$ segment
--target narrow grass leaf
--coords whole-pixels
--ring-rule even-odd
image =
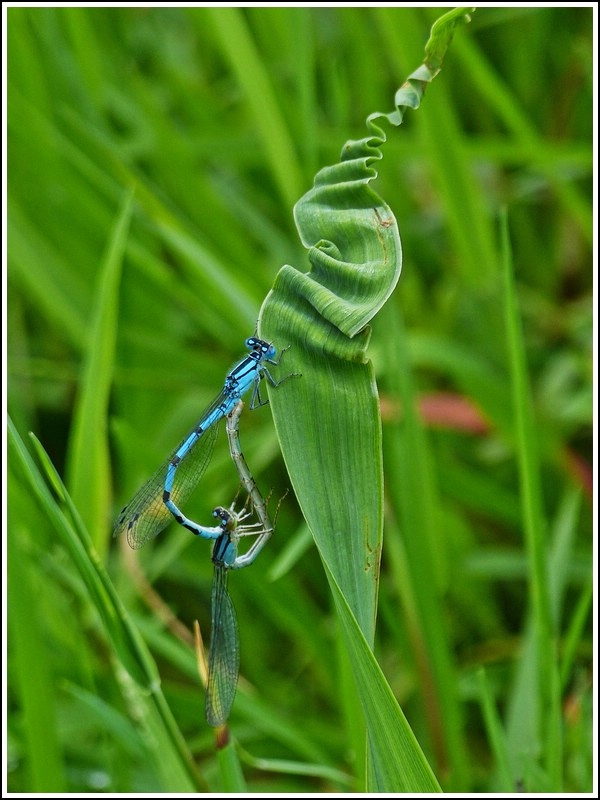
[[[444,510],[438,493],[435,466],[428,435],[418,414],[414,381],[407,349],[407,334],[399,310],[390,306],[384,310],[384,323],[388,332],[386,339],[387,389],[402,403],[402,421],[385,426],[385,460],[389,499],[400,528],[406,564],[400,559],[395,560],[395,581],[400,585],[404,606],[411,617],[414,612],[414,649],[418,652],[423,676],[422,692],[430,738],[436,745],[437,764],[460,786],[465,781],[469,765],[463,738],[463,717],[456,686],[457,679],[448,637],[441,598],[450,577],[451,566],[446,552]],[[398,543],[390,542],[390,548],[399,549]]]
[[[326,572],[353,669],[354,677],[367,723],[371,754],[377,783],[376,787],[367,787],[367,791],[403,793],[440,792],[440,787],[369,646],[344,596],[333,575],[324,561]]]
[[[354,779],[349,775],[337,769],[322,764],[301,762],[274,758],[264,758],[256,757],[247,751],[238,746],[241,760],[252,768],[269,772],[302,775],[317,778],[321,778],[330,783],[337,784],[341,787],[350,788]]]
[[[130,191],[124,199],[99,275],[99,284],[94,296],[94,306],[87,335],[87,345],[79,385],[79,393],[74,412],[74,420],[69,444],[68,467],[68,483],[75,506],[81,510],[83,520],[99,553],[105,552],[107,540],[107,524],[112,506],[111,502],[108,433],[107,424],[109,396],[113,373],[118,315],[120,276],[134,198]]]
[[[50,492],[13,425],[9,419],[9,442],[13,455],[33,494],[72,560],[89,592],[90,601],[102,620],[106,634],[125,669],[121,669],[120,681],[136,710],[136,717],[146,728],[149,743],[172,765],[173,786],[179,786],[181,791],[188,791],[194,786],[198,787],[202,783],[187,747],[162,694],[157,668],[143,641],[131,623],[76,511],[56,472],[52,482],[61,488],[61,498],[67,505],[68,517],[62,510]],[[48,471],[55,472],[36,439],[36,446]]]
[[[562,651],[560,669],[560,679],[561,689],[565,690],[572,679],[572,670],[578,649],[584,634],[584,630],[590,614],[594,593],[594,587],[593,580],[589,580],[581,591],[578,602],[568,623]]]
[[[486,676],[485,670],[481,668],[477,673],[479,692],[479,696],[488,737],[496,762],[496,767],[503,784],[501,788],[504,792],[510,793],[515,790],[516,780],[511,776],[510,762],[506,745],[505,732],[494,702]]]
[[[69,682],[64,687],[66,692],[76,699],[83,713],[94,716],[98,721],[99,727],[103,730],[127,752],[137,758],[141,758],[147,756],[142,740],[130,720],[97,695]]]
[[[205,8],[203,13],[208,16],[226,57],[229,61],[244,92],[244,97],[249,104],[262,141],[262,145],[283,201],[288,208],[292,205],[302,186],[301,172],[292,139],[278,103],[271,79],[264,67],[240,8]]]
[[[538,433],[534,412],[515,286],[507,214],[503,213],[501,221],[502,253],[509,366],[511,375],[516,444],[520,478],[523,528],[529,563],[529,584],[534,624],[536,673],[532,690],[538,697],[537,736],[546,740],[545,754],[547,771],[553,776],[552,791],[561,791],[556,774],[558,764],[554,761],[560,747],[561,732],[560,703],[557,695],[559,683],[556,672],[556,646],[550,598],[547,541],[547,526],[543,509],[540,470],[537,451]]]
[[[43,577],[36,568],[30,555],[21,543],[20,524],[15,514],[10,514],[7,536],[8,572],[8,588],[11,600],[8,606],[8,614],[14,683],[20,708],[29,777],[28,790],[37,793],[53,793],[64,794],[67,784],[56,721],[57,709],[55,701],[54,681],[51,672],[42,629],[38,622],[36,603],[36,585]],[[9,497],[11,502],[16,499],[16,488],[11,477],[9,484]]]
[[[235,793],[240,794],[247,793],[248,789],[244,777],[237,751],[235,743],[230,740],[224,747],[220,747],[217,752],[217,758],[222,781],[221,791],[228,793]]]
[[[593,216],[588,197],[581,192],[569,181],[565,180],[557,170],[557,158],[547,158],[547,142],[531,123],[515,96],[500,78],[491,65],[485,53],[466,37],[457,51],[457,59],[462,61],[472,80],[474,89],[485,103],[487,108],[498,115],[515,141],[521,143],[523,150],[523,158],[528,160],[542,173],[565,208],[573,217],[588,241],[592,242],[593,232]]]

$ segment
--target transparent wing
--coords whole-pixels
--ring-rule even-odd
[[[212,624],[209,653],[208,680],[206,699],[206,718],[209,725],[217,727],[226,723],[234,700],[239,672],[239,636],[235,610],[227,588],[228,570],[221,567],[215,567],[211,598],[212,608]]]
[[[141,487],[129,503],[124,507],[115,523],[113,535],[117,536],[125,530],[129,546],[137,550],[161,531],[173,520],[173,516],[163,503],[163,492],[168,467],[173,458],[196,429],[202,426],[204,420],[215,419],[213,423],[199,433],[183,457],[177,469],[171,494],[171,500],[179,507],[184,503],[199,482],[210,461],[217,433],[219,419],[227,413],[236,401],[222,392],[203,414],[197,426],[186,436],[149,480]]]

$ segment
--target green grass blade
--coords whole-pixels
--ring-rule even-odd
[[[560,673],[561,687],[565,689],[568,683],[572,678],[572,670],[575,659],[577,649],[582,639],[585,624],[588,620],[593,600],[593,582],[590,580],[582,589],[579,599],[567,628],[563,649],[560,668]]]
[[[283,201],[287,207],[292,205],[302,187],[301,172],[293,143],[280,109],[268,74],[265,70],[248,30],[241,10],[237,8],[206,8],[203,13],[208,15],[221,46],[231,65],[249,103],[269,164]]]
[[[219,747],[217,754],[217,758],[220,771],[222,784],[221,791],[228,793],[247,793],[248,790],[234,742],[229,741],[225,747]]]
[[[271,772],[301,775],[324,778],[330,783],[339,784],[340,789],[345,788],[349,789],[352,785],[352,778],[346,773],[326,765],[278,759],[256,757],[239,747],[242,761],[253,768]]]
[[[8,225],[11,233],[10,261],[12,278],[22,290],[34,303],[40,316],[51,321],[55,329],[76,347],[80,347],[86,333],[84,317],[71,298],[74,283],[68,277],[69,271],[68,267],[54,250],[49,242],[44,240],[40,233],[21,212],[18,202],[12,202],[10,206]],[[76,286],[79,278],[74,278]]]
[[[522,143],[523,151],[546,178],[566,210],[571,214],[585,236],[591,242],[593,235],[593,220],[588,198],[561,175],[555,159],[548,157],[543,139],[530,122],[524,110],[520,108],[517,100],[492,68],[485,54],[472,42],[465,38],[457,52],[457,59],[461,60],[472,77],[475,89],[491,111],[494,111],[503,122],[512,136]]]
[[[138,758],[147,758],[147,751],[143,745],[143,741],[131,720],[116,710],[96,694],[86,690],[72,683],[66,683],[64,688],[77,702],[80,706],[80,713],[90,714],[97,718],[100,727],[109,733],[110,737],[118,742],[125,751]]]
[[[414,649],[419,653],[420,671],[424,673],[421,689],[430,738],[436,747],[439,764],[448,764],[451,778],[461,785],[468,771],[468,761],[462,737],[463,715],[456,689],[456,672],[444,622],[444,609],[441,597],[448,580],[444,548],[445,510],[441,504],[436,484],[435,466],[427,433],[418,414],[415,388],[407,346],[407,333],[397,308],[385,308],[383,323],[389,334],[386,338],[386,389],[402,403],[402,421],[385,426],[385,461],[391,510],[399,525],[399,532],[390,525],[388,545],[395,556],[393,577],[395,583],[402,587],[400,593],[408,617],[414,616]],[[400,543],[389,541],[394,534],[402,536],[403,555],[399,556]]]
[[[147,735],[147,741],[162,765],[168,763],[171,788],[177,785],[182,792],[202,784],[186,745],[162,694],[157,668],[141,638],[131,623],[104,568],[98,557],[65,489],[39,444],[38,451],[47,470],[53,475],[52,483],[60,486],[60,498],[67,503],[68,516],[63,512],[50,492],[19,436],[9,419],[9,442],[15,463],[56,534],[70,556],[89,593],[89,599],[102,620],[106,634],[125,669],[120,669],[120,681]]]
[[[333,575],[324,562],[326,572],[349,655],[359,695],[367,723],[372,767],[371,773],[377,784],[366,788],[368,792],[413,793],[441,792],[436,779],[411,730],[345,598]]]
[[[477,673],[480,700],[488,738],[495,756],[496,764],[502,783],[501,788],[503,792],[512,793],[515,789],[516,781],[511,777],[510,761],[507,750],[504,730],[491,693],[485,671],[482,667]]]
[[[550,532],[551,550],[549,556],[549,589],[551,608],[551,617],[556,630],[559,631],[564,610],[564,604],[565,592],[569,584],[569,567],[573,563],[574,547],[577,531],[577,525],[581,508],[581,492],[574,487],[570,487],[559,506]]]
[[[87,336],[87,344],[79,385],[79,394],[75,409],[68,456],[68,481],[74,505],[80,509],[85,526],[89,531],[97,551],[102,554],[106,549],[110,515],[112,509],[110,484],[109,451],[107,424],[109,396],[113,373],[117,327],[121,269],[133,205],[133,195],[129,192],[123,202],[99,276],[99,284]]]
[[[547,545],[547,525],[543,509],[537,446],[539,433],[534,414],[522,332],[515,287],[507,217],[506,212],[502,218],[502,244],[506,323],[515,423],[515,437],[520,476],[523,528],[528,557],[529,581],[535,636],[535,655],[536,671],[532,688],[538,702],[535,725],[537,738],[545,738],[549,743],[545,749],[547,773],[552,776],[552,791],[561,791],[556,773],[560,760],[556,760],[560,737],[560,706],[556,668],[556,645],[550,599]]]
[[[151,689],[159,683],[159,676],[155,665],[125,613],[118,596],[94,548],[88,533],[60,478],[38,440],[33,437],[33,443],[39,459],[48,479],[59,498],[59,503],[52,497],[18,435],[14,434],[14,447],[26,469],[36,497],[78,570],[104,623],[107,634],[111,639],[118,655],[128,670],[145,689]]]
[[[23,723],[23,735],[26,741],[27,765],[29,775],[28,790],[37,793],[64,793],[67,785],[60,743],[57,734],[56,720],[57,710],[54,699],[54,688],[49,668],[42,629],[38,622],[36,584],[43,579],[43,574],[35,568],[31,556],[23,546],[19,524],[11,514],[7,537],[8,553],[8,589],[11,600],[8,609],[8,621],[16,691],[19,699]],[[17,499],[15,484],[11,479],[9,483],[9,497],[11,502]],[[34,671],[29,667],[33,664],[37,665]]]

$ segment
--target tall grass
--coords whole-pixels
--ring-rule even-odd
[[[308,266],[290,212],[321,166],[336,163],[343,142],[365,135],[364,120],[374,110],[389,111],[397,85],[419,64],[436,9],[384,8],[147,8],[12,8],[7,11],[9,164],[8,407],[15,427],[9,456],[9,530],[8,789],[25,792],[225,791],[296,792],[361,790],[365,787],[364,712],[357,700],[352,658],[368,665],[361,679],[397,700],[441,788],[452,791],[591,791],[591,719],[591,455],[592,399],[591,8],[479,9],[468,27],[459,31],[420,108],[389,133],[375,188],[398,219],[405,259],[398,288],[373,323],[370,350],[381,396],[386,510],[373,661],[332,589],[291,494],[281,507],[276,535],[255,565],[229,580],[241,630],[241,680],[229,725],[235,745],[215,753],[189,631],[195,618],[208,635],[211,568],[208,546],[173,528],[140,553],[138,562],[109,538],[115,513],[193,423],[254,329],[260,306],[282,264]],[[244,416],[241,444],[260,486],[278,496],[288,485],[268,408]],[[209,521],[213,506],[230,501],[238,487],[222,436],[201,488],[185,509],[193,519]],[[21,446],[33,430],[74,498],[74,507],[38,448]],[[349,656],[344,644],[349,634],[357,649]]]

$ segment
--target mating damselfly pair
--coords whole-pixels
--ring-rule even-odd
[[[280,385],[289,375],[277,382],[270,373],[268,365],[278,366],[285,349],[276,361],[276,348],[272,344],[251,336],[245,343],[250,352],[232,368],[226,377],[223,389],[201,416],[198,423],[163,464],[122,510],[114,526],[115,537],[125,531],[130,547],[138,549],[155,536],[173,519],[197,536],[214,541],[212,560],[215,568],[211,596],[211,633],[206,701],[206,718],[211,726],[222,726],[227,720],[235,694],[239,667],[239,639],[235,611],[227,589],[228,570],[250,566],[273,533],[274,526],[269,517],[266,503],[253,478],[242,453],[239,441],[239,420],[243,407],[242,396],[252,388],[250,408],[265,404],[260,395],[260,382],[264,376],[273,387]],[[252,514],[245,506],[237,512],[233,503],[228,509],[219,505],[212,513],[220,522],[214,527],[205,527],[187,518],[180,509],[200,480],[210,461],[219,421],[227,416],[227,431],[231,455],[257,520],[254,524],[244,524]],[[238,555],[238,544],[242,536],[256,535],[256,539],[246,554]]]

